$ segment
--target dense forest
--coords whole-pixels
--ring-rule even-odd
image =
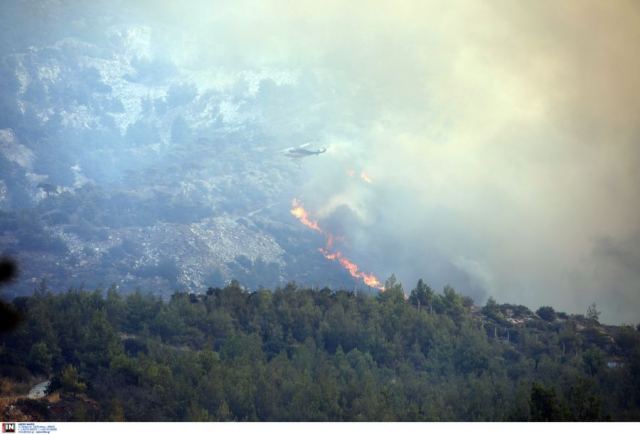
[[[547,306],[534,312],[525,307],[489,301],[481,308],[448,286],[439,294],[420,280],[407,299],[400,284],[391,277],[380,294],[298,288],[294,283],[276,290],[245,291],[236,281],[223,288],[210,288],[205,294],[177,293],[168,301],[139,291],[125,295],[114,289],[93,291],[75,290],[54,294],[41,287],[33,296],[14,298],[11,307],[23,317],[20,327],[0,336],[0,419],[9,420],[168,421],[457,421],[640,420],[640,332],[632,326],[607,326],[599,324],[596,306],[591,306],[586,315],[567,315]],[[45,396],[36,398],[26,395],[31,385],[50,379]]]

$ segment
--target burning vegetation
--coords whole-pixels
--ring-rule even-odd
[[[368,286],[384,292],[384,287],[375,275],[361,271],[359,266],[344,256],[342,252],[336,249],[334,245],[336,238],[333,234],[322,228],[317,221],[310,218],[309,214],[298,199],[293,199],[292,203],[291,214],[295,216],[301,223],[307,227],[324,235],[326,238],[325,246],[318,249],[326,259],[338,262],[344,269],[348,271],[353,278],[361,281]]]

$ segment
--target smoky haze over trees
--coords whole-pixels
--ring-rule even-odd
[[[2,419],[23,420],[207,421],[420,421],[424,420],[491,421],[560,421],[639,420],[640,412],[640,332],[631,326],[603,326],[595,318],[555,312],[555,319],[548,315],[550,307],[541,308],[538,316],[522,305],[500,304],[492,299],[482,308],[450,287],[437,293],[421,280],[407,300],[399,283],[390,278],[384,291],[376,296],[353,292],[303,289],[293,284],[274,291],[247,292],[236,282],[223,288],[211,288],[204,294],[177,293],[167,302],[139,291],[125,297],[115,290],[89,292],[74,290],[55,295],[41,289],[34,296],[17,298],[12,305],[27,318],[23,327],[1,338],[0,355],[3,395],[36,378],[51,378],[48,396],[40,399],[15,399],[0,409]]]

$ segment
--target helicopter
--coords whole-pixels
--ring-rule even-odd
[[[305,149],[312,144],[308,141],[307,143],[294,147],[288,148],[284,150],[286,156],[293,159],[300,159],[306,157],[315,155],[319,155],[327,151],[327,147],[317,150]]]

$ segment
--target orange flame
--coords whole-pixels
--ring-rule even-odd
[[[348,259],[339,251],[332,253],[322,248],[318,250],[329,260],[337,261],[349,272],[351,276],[357,279],[361,279],[366,285],[377,289],[383,291],[384,287],[376,277],[372,274],[370,274],[360,271],[358,265],[352,262]]]
[[[322,232],[322,231],[317,222],[310,219],[307,212],[302,205],[297,199],[293,199],[292,203],[292,207],[290,211],[292,215],[294,215],[301,223],[309,228],[318,232]]]
[[[333,253],[329,251],[334,245],[335,239],[342,239],[341,237],[337,237],[321,228],[317,221],[311,219],[299,200],[293,199],[292,203],[291,214],[295,216],[301,223],[311,229],[326,235],[326,241],[325,248],[318,249],[327,259],[336,261],[349,272],[352,277],[362,280],[366,285],[375,288],[384,292],[384,287],[374,275],[360,271],[358,266],[343,256],[341,252],[337,250]]]
[[[368,176],[366,172],[362,171],[360,175],[361,179],[366,182],[370,184],[373,182],[371,178]]]
[[[373,181],[369,175],[363,170],[362,170],[359,175],[360,179],[369,184],[373,183]],[[354,178],[356,175],[356,171],[352,169],[348,169],[346,172],[349,177]]]

